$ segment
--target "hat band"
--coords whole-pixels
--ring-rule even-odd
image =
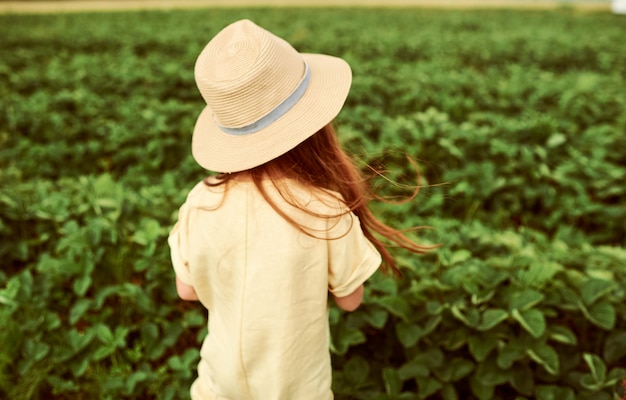
[[[305,72],[301,81],[293,92],[279,105],[267,114],[251,124],[242,127],[230,128],[216,124],[220,130],[227,134],[236,135],[248,135],[259,131],[267,127],[286,114],[289,110],[295,106],[300,99],[305,93],[310,81],[310,70],[308,65],[305,61]]]

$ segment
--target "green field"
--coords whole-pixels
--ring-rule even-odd
[[[343,57],[353,66],[354,83],[346,107],[337,120],[341,141],[365,164],[386,165],[390,180],[412,183],[405,152],[419,161],[423,187],[416,201],[403,205],[375,204],[375,211],[387,222],[400,228],[427,224],[435,229],[417,232],[417,241],[443,244],[434,254],[418,257],[396,251],[405,276],[399,280],[377,275],[368,285],[364,304],[352,314],[330,308],[335,393],[338,399],[520,399],[609,400],[618,398],[626,371],[626,45],[624,19],[607,13],[580,13],[570,9],[524,11],[498,10],[220,8],[191,10],[43,15],[0,15],[0,399],[187,399],[207,318],[201,306],[177,301],[166,238],[187,191],[206,174],[190,158],[190,138],[195,119],[204,104],[192,81],[195,57],[214,34],[231,21],[247,17],[290,41],[301,52],[326,52]],[[385,195],[403,195],[402,186],[383,185]]]

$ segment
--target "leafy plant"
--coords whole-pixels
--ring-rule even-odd
[[[404,228],[426,225],[435,229],[420,232],[417,240],[444,245],[431,255],[415,258],[396,251],[405,276],[399,281],[378,274],[368,283],[364,304],[353,314],[330,309],[335,396],[339,399],[611,399],[619,395],[626,375],[625,206],[626,92],[624,88],[626,53],[622,20],[608,14],[561,11],[259,8],[153,12],[35,15],[0,15],[0,345],[0,397],[9,399],[152,398],[187,398],[206,331],[206,316],[200,306],[177,301],[165,238],[186,193],[204,174],[190,157],[189,144],[194,121],[203,104],[193,81],[193,64],[202,47],[222,27],[235,19],[250,18],[290,41],[300,51],[336,54],[350,61],[354,75],[351,96],[337,120],[341,142],[364,163],[386,167],[396,186],[380,182],[385,195],[401,197],[416,175],[404,155],[418,159],[422,188],[416,201],[404,205],[374,204],[375,212],[392,225]]]

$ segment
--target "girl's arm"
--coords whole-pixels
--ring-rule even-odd
[[[184,283],[176,276],[176,287],[178,295],[182,300],[191,301],[197,301],[198,299],[195,289],[191,286]]]
[[[333,296],[334,300],[338,307],[346,311],[350,312],[356,310],[361,303],[363,296],[364,288],[361,284],[354,292],[347,296],[343,297],[337,297]]]

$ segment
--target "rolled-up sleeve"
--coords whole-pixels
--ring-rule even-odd
[[[341,217],[330,232],[340,233],[340,237],[328,239],[329,255],[329,290],[335,297],[344,297],[349,295],[359,288],[364,282],[376,272],[381,263],[381,255],[374,246],[364,235],[358,217],[352,213],[347,213]]]
[[[178,220],[170,232],[168,239],[173,267],[176,275],[183,283],[192,286],[192,281],[189,269],[189,255],[188,257],[189,235],[188,225],[189,221],[189,207],[184,203],[179,210]]]

